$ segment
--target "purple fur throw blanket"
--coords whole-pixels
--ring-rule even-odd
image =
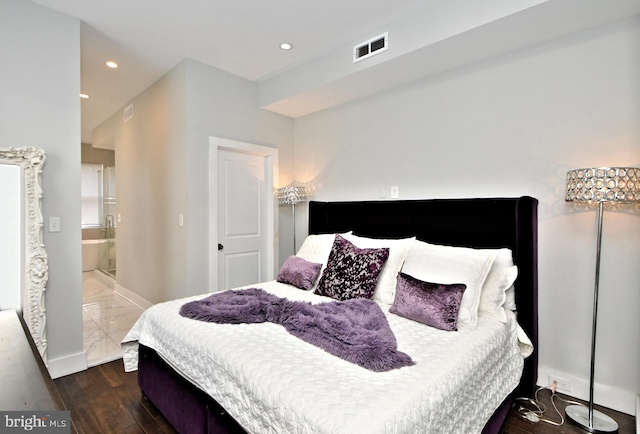
[[[202,321],[224,324],[255,323],[270,322],[282,325],[291,334],[326,351],[331,354],[370,370],[381,372],[415,364],[408,355],[397,350],[397,342],[384,314],[376,303],[367,299],[356,299],[316,304],[288,300],[274,295],[257,288],[239,290],[231,290],[215,294],[203,299],[184,304],[179,311],[181,316]]]

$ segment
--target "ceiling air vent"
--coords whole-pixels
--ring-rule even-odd
[[[380,35],[360,44],[356,45],[353,50],[353,61],[354,63],[365,59],[372,56],[380,53],[388,49],[388,32],[383,33],[385,34]]]
[[[126,122],[133,118],[134,112],[134,106],[132,102],[131,104],[124,109],[124,122]]]

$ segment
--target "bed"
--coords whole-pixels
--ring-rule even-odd
[[[309,235],[352,233],[364,239],[405,239],[413,237],[420,242],[480,250],[509,248],[518,273],[512,288],[516,312],[508,308],[505,323],[479,314],[477,328],[460,327],[455,332],[444,332],[391,313],[387,304],[379,303],[397,339],[398,348],[413,358],[415,365],[384,372],[373,372],[340,359],[290,335],[277,324],[209,324],[178,316],[181,306],[209,295],[203,295],[159,304],[147,310],[122,343],[126,370],[138,369],[138,381],[142,392],[163,414],[179,432],[240,433],[320,432],[351,433],[427,433],[464,432],[498,433],[514,398],[532,394],[537,377],[537,200],[530,197],[514,198],[446,199],[399,201],[309,202]],[[256,286],[280,297],[312,303],[319,303],[314,294],[275,281]],[[523,349],[528,343],[534,348],[525,353]]]

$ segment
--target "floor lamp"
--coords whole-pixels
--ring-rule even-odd
[[[295,215],[295,205],[299,203],[307,202],[307,196],[305,187],[295,186],[291,186],[277,189],[278,197],[278,201],[279,205],[292,205],[293,234],[293,238],[294,254],[296,253],[296,238]]]
[[[606,167],[602,168],[587,168],[572,170],[567,173],[566,201],[598,203],[598,212],[595,281],[594,293],[590,377],[590,392],[588,408],[578,405],[569,405],[565,410],[568,419],[584,429],[592,433],[606,433],[617,432],[618,424],[610,417],[594,409],[594,378],[598,296],[599,285],[601,246],[603,215],[604,203],[629,203],[640,202],[640,168],[624,167]]]

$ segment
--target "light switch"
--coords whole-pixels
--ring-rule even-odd
[[[117,222],[120,223],[121,221],[121,215],[119,212],[117,215]]]
[[[184,225],[184,221],[183,214],[179,214],[178,219],[178,223],[180,227],[183,227]]]
[[[60,232],[60,217],[49,217],[49,232]]]

